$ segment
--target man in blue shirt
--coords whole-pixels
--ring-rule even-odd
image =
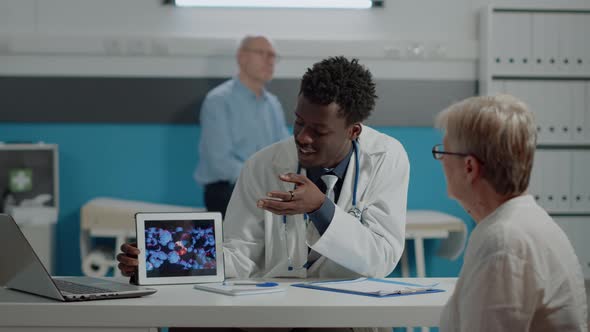
[[[199,149],[199,162],[193,177],[205,190],[205,205],[209,211],[220,211],[224,215],[237,178],[245,161],[257,151],[289,136],[285,123],[284,113],[278,98],[263,88],[272,78],[277,56],[273,46],[267,38],[260,36],[247,36],[241,42],[236,55],[239,71],[236,76],[213,89],[207,95],[202,105],[200,118],[201,122],[201,137]]]

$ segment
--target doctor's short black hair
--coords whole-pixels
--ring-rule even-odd
[[[328,58],[314,64],[312,68],[308,68],[302,79],[299,93],[311,102],[315,104],[325,106],[334,102],[340,106],[339,115],[346,117],[347,124],[351,124],[363,121],[368,118],[375,106],[376,94],[376,89],[370,71],[358,63],[358,59],[349,60],[342,56]]]

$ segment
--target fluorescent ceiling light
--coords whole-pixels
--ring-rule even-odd
[[[305,8],[350,9],[365,9],[373,7],[373,0],[174,0],[173,2],[176,6],[185,7],[235,7],[262,8]]]

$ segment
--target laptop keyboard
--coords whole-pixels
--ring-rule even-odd
[[[85,294],[108,293],[112,293],[112,290],[95,287],[84,285],[79,284],[67,281],[60,279],[53,279],[58,288],[63,291],[74,294]]]

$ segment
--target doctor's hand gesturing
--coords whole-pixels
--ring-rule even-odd
[[[312,212],[320,208],[326,198],[324,194],[313,182],[304,175],[292,173],[289,173],[278,176],[281,181],[294,183],[297,188],[286,192],[282,191],[272,191],[267,194],[268,198],[258,199],[257,206],[278,215],[292,215]]]

